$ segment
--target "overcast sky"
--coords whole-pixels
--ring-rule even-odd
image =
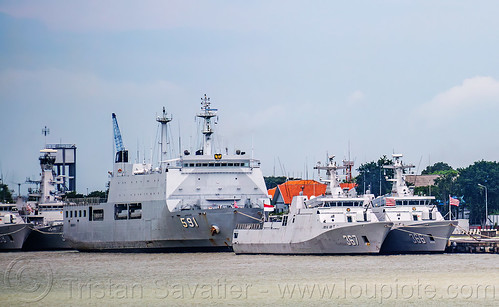
[[[16,183],[39,178],[38,156],[46,141],[41,132],[44,126],[50,128],[47,143],[74,143],[78,146],[77,187],[79,191],[105,190],[107,171],[112,169],[113,141],[111,113],[116,112],[126,148],[130,150],[132,159],[150,160],[158,130],[155,119],[164,105],[173,118],[170,127],[171,156],[178,155],[180,134],[183,149],[196,149],[198,136],[194,115],[199,111],[201,97],[206,93],[211,98],[213,107],[219,109],[218,145],[231,150],[239,148],[261,159],[264,175],[290,175],[317,178],[313,165],[333,153],[341,160],[350,154],[356,165],[394,153],[403,153],[406,162],[415,164],[419,172],[430,163],[444,161],[455,167],[465,167],[480,159],[496,161],[499,151],[499,17],[499,2],[495,1],[217,1],[0,1],[0,172],[13,190]]]

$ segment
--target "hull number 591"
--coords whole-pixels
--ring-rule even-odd
[[[181,223],[184,228],[192,228],[199,227],[199,226],[195,218],[193,217],[181,217],[180,220]]]

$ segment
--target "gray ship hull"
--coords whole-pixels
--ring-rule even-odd
[[[32,230],[30,234],[24,243],[23,250],[30,251],[60,250],[64,250],[71,249],[69,242],[64,239],[63,232],[63,225],[58,225],[54,226],[31,226]]]
[[[104,221],[89,221],[83,218],[66,220],[64,230],[66,239],[72,248],[82,251],[117,252],[191,252],[232,251],[232,236],[233,230],[238,223],[254,223],[261,218],[262,210],[257,208],[232,208],[208,210],[187,210],[170,213],[166,207],[154,202],[143,207],[143,218],[135,220],[113,220],[114,204],[102,204],[93,208],[104,208],[104,217],[112,217]],[[71,208],[79,212],[82,206],[72,206]]]
[[[347,226],[327,230],[319,235],[302,241],[297,241],[291,240],[284,242],[275,242],[274,234],[280,230],[266,229],[237,230],[238,234],[238,241],[234,243],[233,247],[235,254],[338,254],[375,254],[379,253],[382,244],[392,225],[392,222],[373,222]],[[256,234],[261,231],[261,235]],[[364,238],[368,238],[367,243]],[[262,239],[255,239],[258,237]]]
[[[401,226],[394,226],[387,236],[382,246],[380,253],[385,254],[416,253],[440,253],[444,252],[449,238],[458,222],[456,221],[435,221],[431,222],[424,222]]]
[[[0,225],[0,251],[11,250],[19,250],[22,248],[25,241],[31,231],[29,224],[23,224],[6,224]]]

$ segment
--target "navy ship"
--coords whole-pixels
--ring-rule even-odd
[[[237,223],[258,223],[262,219],[264,203],[270,203],[259,162],[238,149],[231,154],[217,150],[213,146],[214,128],[217,109],[211,108],[211,101],[205,96],[201,100],[201,111],[197,116],[202,123],[203,146],[193,154],[186,150],[180,157],[168,160],[167,152],[167,127],[171,119],[165,111],[156,119],[161,126],[160,146],[161,150],[159,165],[153,168],[151,164],[136,164],[129,162],[128,151],[124,148],[116,117],[112,116],[115,135],[116,154],[113,169],[110,173],[109,191],[107,201],[103,202],[91,202],[87,200],[79,204],[68,204],[64,206],[64,236],[70,243],[72,247],[81,251],[163,251],[167,252],[216,251],[232,251],[232,233]]]
[[[330,156],[328,164],[323,166],[319,165],[314,168],[321,170],[326,170],[328,184],[325,195],[308,199],[305,195],[294,196],[288,214],[283,215],[280,220],[270,220],[260,224],[239,224],[234,231],[233,247],[235,254],[375,254],[379,252],[383,242],[393,224],[386,221],[380,222],[371,209],[371,202],[374,197],[369,194],[357,196],[354,189],[342,189],[337,178],[337,169],[341,168],[333,160],[334,156]]]
[[[394,169],[394,178],[389,180],[393,182],[391,194],[381,196],[373,200],[373,210],[380,220],[393,222],[394,224],[383,244],[380,252],[385,254],[412,253],[429,253],[444,252],[446,246],[449,238],[458,222],[455,220],[445,220],[432,202],[435,200],[435,196],[426,196],[414,195],[413,190],[408,187],[405,180],[404,169],[409,169],[414,167],[414,165],[404,165],[401,160],[402,154],[393,154],[394,164],[383,167]]]
[[[63,238],[63,203],[62,198],[65,192],[57,190],[56,186],[64,184],[62,176],[55,176],[54,165],[56,158],[57,150],[47,148],[40,151],[41,181],[26,180],[27,182],[39,184],[40,188],[34,191],[30,191],[29,197],[36,199],[33,201],[29,201],[24,204],[20,212],[23,218],[30,224],[31,232],[23,246],[23,250],[57,250],[70,249],[69,243]]]
[[[18,211],[18,204],[22,201],[19,196],[17,204],[8,204],[0,203],[0,251],[15,250],[20,250],[31,231],[30,225],[23,220]]]

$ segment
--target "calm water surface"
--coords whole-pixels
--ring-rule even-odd
[[[333,304],[348,305],[432,305],[436,306],[459,305],[499,306],[499,255],[476,254],[410,255],[384,256],[289,256],[235,255],[231,253],[145,254],[84,253],[72,252],[31,252],[27,253],[0,253],[0,306],[28,305],[39,306],[120,305],[124,306],[179,305],[256,305],[260,306],[281,305],[324,306]]]

